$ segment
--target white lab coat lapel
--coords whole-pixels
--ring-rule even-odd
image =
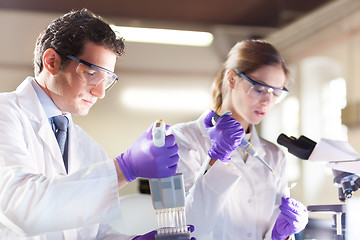
[[[263,160],[266,154],[263,144],[260,141],[260,139],[256,129],[254,125],[251,125],[251,137],[250,141],[254,147],[257,151],[260,158],[261,157]]]
[[[58,172],[59,170],[64,174],[66,174],[66,170],[65,168],[60,150],[51,126],[40,102],[35,91],[32,86],[29,77],[16,89],[16,93],[19,101],[19,105],[25,114],[29,119],[32,125],[35,132],[38,131],[38,136],[43,140],[44,151],[49,151],[53,158],[48,160],[53,162],[53,164],[56,168]]]
[[[78,171],[81,167],[85,158],[85,154],[86,155],[81,146],[81,142],[79,141],[80,137],[78,136],[71,116],[69,118],[68,140],[68,172],[69,174],[73,172]]]

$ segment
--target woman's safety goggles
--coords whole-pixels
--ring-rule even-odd
[[[95,65],[71,55],[62,55],[79,63],[76,69],[77,74],[84,80],[88,83],[87,84],[94,87],[104,82],[105,87],[105,91],[110,89],[117,81],[118,80],[118,76],[114,73],[104,68]]]
[[[253,85],[250,88],[247,92],[248,95],[252,97],[260,100],[264,100],[270,93],[273,98],[271,99],[275,99],[275,104],[279,103],[280,102],[286,97],[289,92],[285,87],[281,89],[269,86],[255,81],[248,77],[244,74],[240,72],[236,69],[234,69],[234,72],[242,78],[246,80]]]

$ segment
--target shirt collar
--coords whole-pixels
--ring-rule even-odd
[[[48,118],[50,118],[62,114],[60,110],[56,105],[51,99],[39,85],[33,77],[31,83],[35,91],[44,110],[47,117]]]

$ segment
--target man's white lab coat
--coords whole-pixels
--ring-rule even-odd
[[[31,78],[27,78],[13,93],[0,93],[0,239],[29,239],[38,240],[49,239],[53,240],[74,239],[129,239],[131,238],[113,232],[107,225],[103,224],[119,215],[119,204],[117,175],[113,160],[109,159],[103,149],[88,135],[70,119],[69,134],[68,175],[67,175],[59,148],[52,129],[47,117],[31,84]]]
[[[273,226],[277,217],[280,212],[278,208],[281,201],[281,197],[287,194],[287,181],[279,178],[268,170],[265,166],[253,157],[249,156],[246,161],[242,160],[247,157],[240,148],[231,154],[231,162],[227,165],[218,160],[205,174],[199,173],[200,169],[204,162],[208,162],[209,158],[207,153],[210,147],[210,141],[203,122],[206,112],[198,120],[173,126],[172,131],[176,138],[178,146],[180,159],[177,172],[184,174],[185,188],[187,196],[186,205],[187,223],[195,225],[195,232],[191,235],[198,239],[215,240],[251,240],[270,239]],[[273,144],[259,137],[254,127],[251,128],[252,133],[250,141],[259,154],[280,176],[284,178],[285,164],[285,158],[283,152]]]

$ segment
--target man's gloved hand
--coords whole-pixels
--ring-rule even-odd
[[[278,217],[272,232],[272,240],[284,240],[289,236],[293,234],[298,233],[305,228],[308,222],[308,213],[306,207],[302,203],[291,198],[286,198],[282,197],[282,202],[279,208],[281,212]]]
[[[204,122],[206,129],[211,141],[211,146],[208,152],[208,154],[212,159],[216,160],[220,160],[224,162],[228,162],[231,160],[230,156],[232,152],[238,148],[241,143],[242,139],[244,135],[244,130],[239,122],[233,118],[229,115],[225,115],[219,118],[219,119],[215,126],[212,123],[212,118],[214,114],[214,111],[210,111],[206,117],[204,118]]]
[[[152,137],[152,129],[153,125],[151,125],[132,145],[127,151],[116,158],[117,161],[127,180],[130,182],[134,180],[138,177],[149,178],[162,178],[171,176],[176,173],[177,165],[179,160],[178,151],[178,147],[175,140],[175,136],[171,135],[166,136],[165,141],[165,145],[162,147],[156,147],[153,142]]]
[[[143,235],[139,236],[137,236],[131,240],[155,240],[155,236],[157,232],[155,229],[154,231],[152,231]]]
[[[131,240],[155,240],[155,236],[157,232],[155,229],[154,231],[152,231],[144,235],[138,236],[137,236]],[[188,228],[190,232],[193,232],[195,228],[194,227],[193,225],[188,225]],[[196,238],[192,237],[188,240],[196,240]],[[179,239],[175,237],[175,238],[171,239],[174,240],[181,240]],[[183,239],[182,237],[181,239]]]

